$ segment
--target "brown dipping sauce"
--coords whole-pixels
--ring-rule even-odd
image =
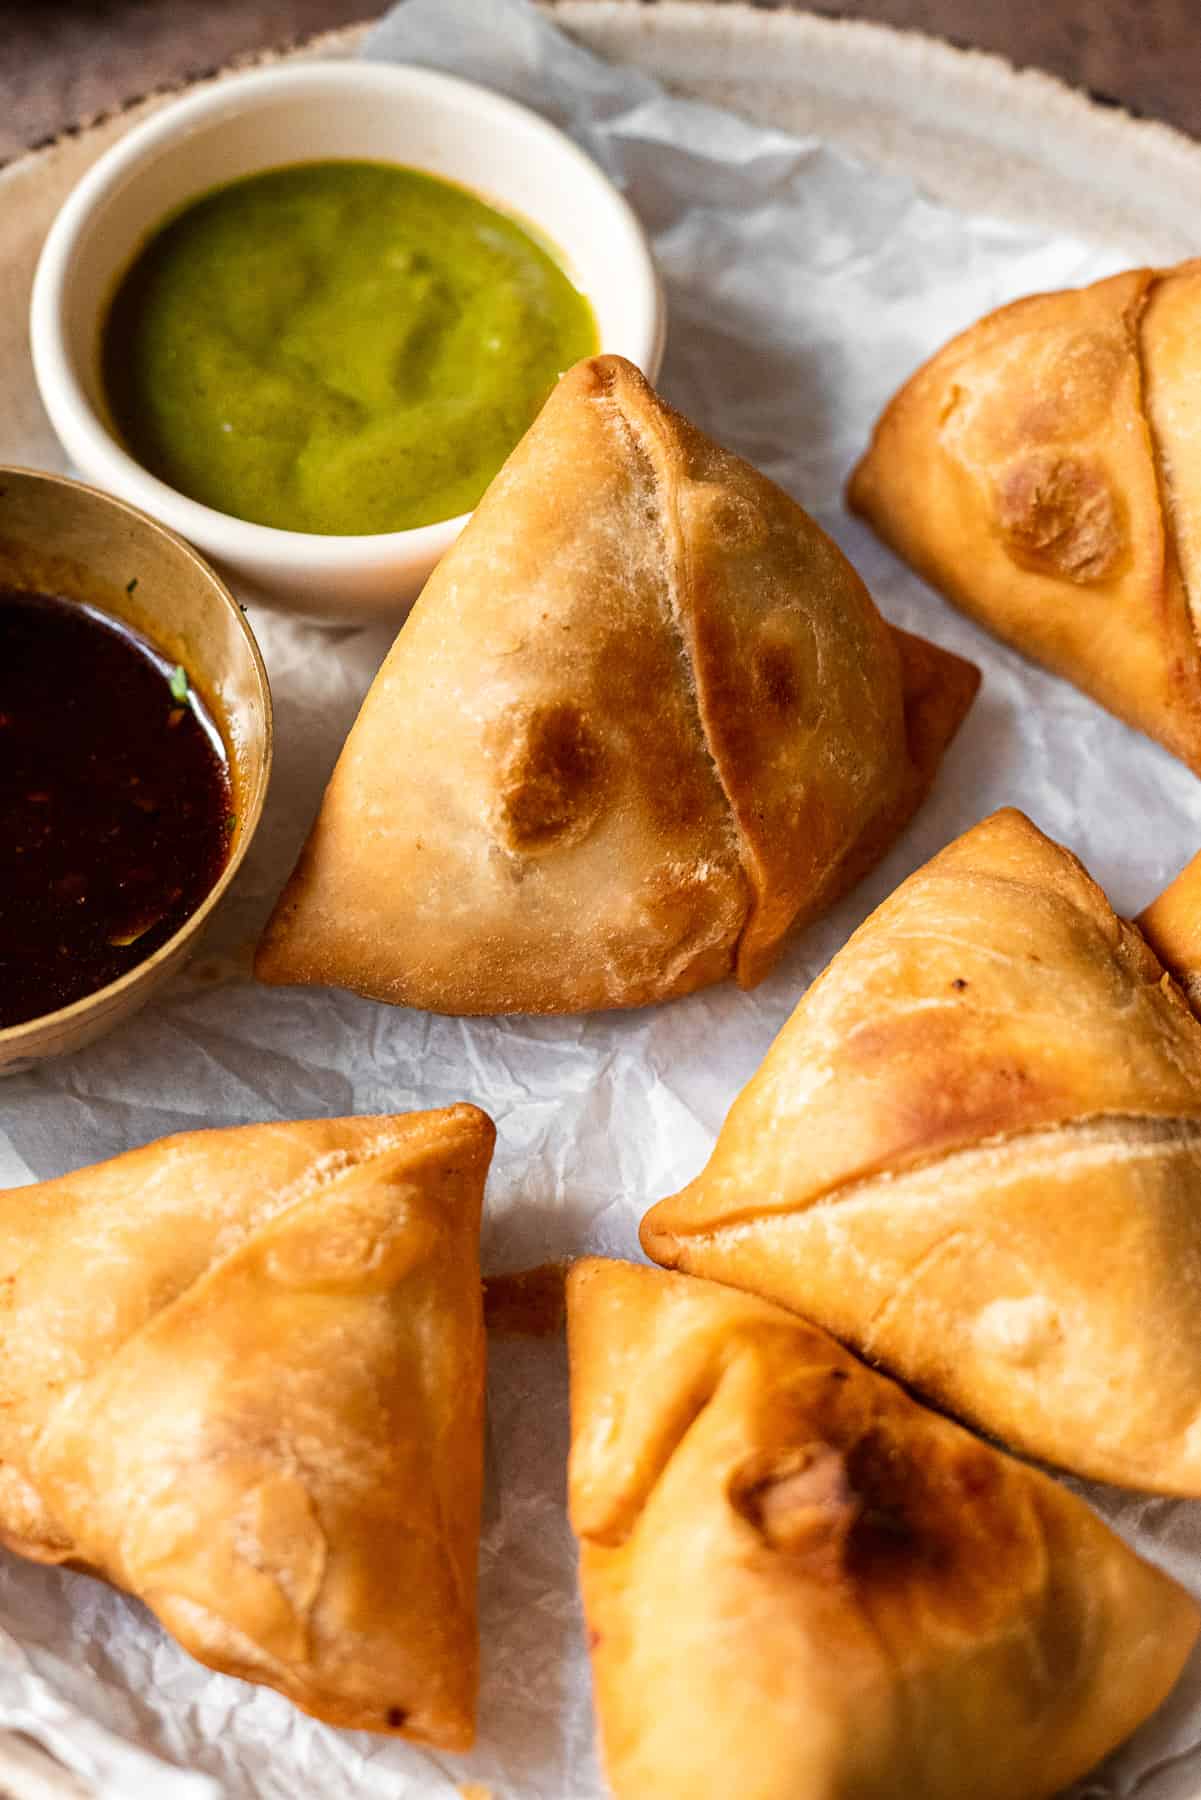
[[[130,627],[97,609],[50,596],[0,588],[0,1030],[67,1006],[112,982],[159,949],[201,904],[226,865],[233,823],[231,778],[220,732],[179,669]]]

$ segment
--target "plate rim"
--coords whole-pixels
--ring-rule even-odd
[[[820,51],[866,50],[863,67],[920,63],[950,83],[995,91],[1005,86],[1025,101],[1052,110],[1067,129],[1074,126],[1131,144],[1136,138],[1153,152],[1182,160],[1188,172],[1201,178],[1201,140],[1166,120],[1132,111],[1124,102],[1103,98],[1038,65],[1020,65],[1001,53],[958,44],[932,33],[873,20],[809,12],[791,2],[768,8],[745,0],[534,0],[540,10],[555,16],[568,30],[598,21],[627,31],[633,20],[666,38],[748,36],[760,45],[774,36],[788,41],[791,48],[807,39]],[[352,23],[239,54],[227,62],[151,88],[74,122],[0,162],[0,183],[57,148],[140,108],[243,71],[292,57],[349,54],[383,15],[382,11]]]

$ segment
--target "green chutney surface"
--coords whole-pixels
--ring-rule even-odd
[[[188,205],[149,240],[123,278],[112,302],[102,340],[103,379],[114,422],[133,455],[163,481],[210,507],[261,524],[321,534],[383,533],[432,523],[470,510],[536,414],[561,371],[599,348],[593,311],[554,259],[521,225],[464,189],[411,168],[365,161],[330,161],[284,167],[239,180]]]

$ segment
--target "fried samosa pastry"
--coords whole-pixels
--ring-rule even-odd
[[[1201,1019],[1201,854],[1198,854],[1138,918],[1139,929],[1164,966],[1177,981],[1196,1016]]]
[[[79,1567],[139,1596],[191,1655],[212,1668],[278,1689],[299,1707],[335,1725],[396,1733],[455,1750],[472,1743],[478,1659],[475,1594],[482,1468],[484,1341],[477,1239],[483,1188],[495,1133],[486,1115],[464,1104],[446,1111],[190,1132],[53,1181],[0,1193],[0,1542],[29,1559]]]
[[[569,1490],[593,1660],[595,1704],[609,1780],[618,1800],[802,1800],[1045,1800],[1091,1768],[1156,1708],[1174,1684],[1198,1632],[1198,1609],[1182,1588],[1135,1555],[1075,1495],[920,1406],[808,1323],[729,1288],[627,1264],[590,1261],[575,1268],[568,1284],[573,1426]]]
[[[962,660],[887,626],[842,553],[787,495],[666,407],[629,363],[606,356],[580,364],[564,377],[424,590],[369,692],[328,787],[315,827],[259,947],[257,974],[270,983],[334,983],[377,999],[448,1013],[561,1013],[664,1001],[733,974],[746,986],[761,979],[791,927],[820,911],[889,845],[922,798],[979,682]]]
[[[1201,1025],[1137,928],[1120,920],[1078,861],[1010,809],[981,822],[903,884],[856,932],[799,1004],[725,1122],[708,1166],[688,1188],[653,1208],[642,1223],[642,1245],[657,1262],[734,1284],[795,1308],[951,1411],[1024,1452],[1081,1475],[1155,1491],[1201,1497]]]
[[[893,549],[953,602],[1007,642],[1070,681],[1201,773],[1201,439],[1201,260],[1163,271],[1140,268],[1081,289],[1034,296],[1000,309],[952,341],[912,377],[889,404],[849,485],[849,500]]]

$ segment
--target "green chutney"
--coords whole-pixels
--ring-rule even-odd
[[[198,502],[258,524],[331,535],[390,532],[431,523],[470,511],[536,414],[562,371],[599,347],[594,313],[554,258],[523,226],[461,187],[411,168],[366,161],[338,160],[276,168],[213,190],[169,219],[142,248],[116,289],[101,339],[102,376],[113,421],[130,452],[152,473]]]

